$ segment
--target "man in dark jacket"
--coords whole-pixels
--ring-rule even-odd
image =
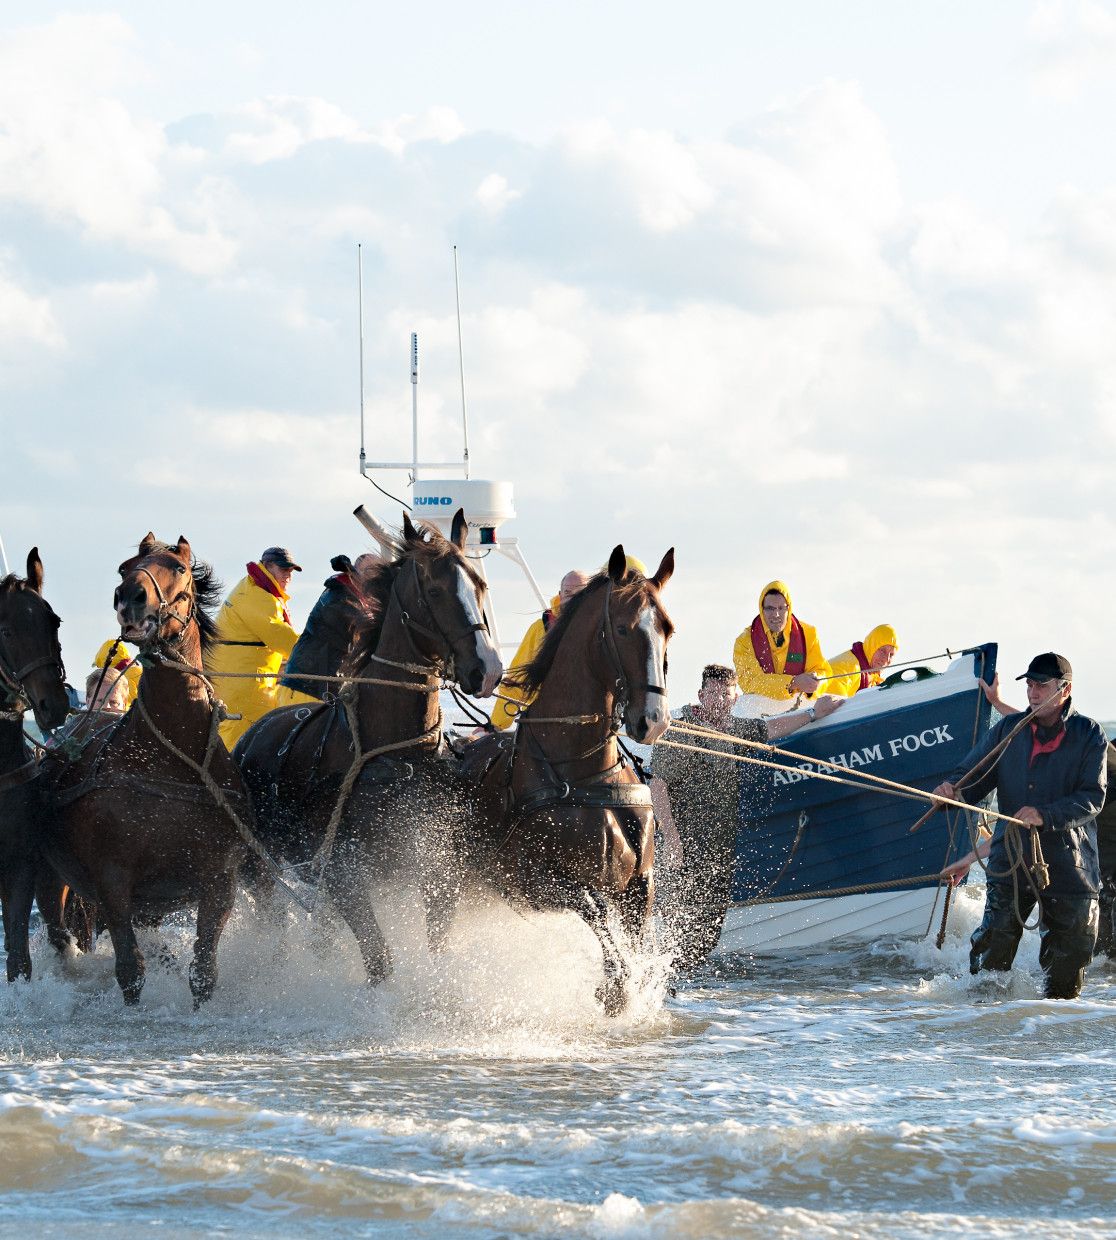
[[[1051,652],[1034,657],[1025,674],[1030,720],[995,759],[965,783],[961,777],[993,751],[1021,719],[1011,714],[994,727],[935,794],[977,803],[996,790],[999,811],[1037,829],[1038,842],[1049,871],[1049,883],[1044,888],[1033,864],[1031,832],[998,821],[992,840],[977,851],[988,858],[988,883],[983,921],[971,938],[970,971],[1011,969],[1025,920],[1040,903],[1040,957],[1047,998],[1074,998],[1079,994],[1097,936],[1099,876],[1096,818],[1105,800],[1107,738],[1099,724],[1077,713],[1071,704],[1072,672],[1068,659]],[[972,853],[946,869],[945,876],[958,881],[977,857]]]
[[[279,683],[279,705],[291,705],[309,698],[329,700],[336,696],[337,684],[328,681],[303,679],[305,675],[336,676],[365,607],[365,599],[361,590],[360,561],[368,557],[359,557],[356,566],[343,554],[330,560],[335,574],[324,582],[324,591],[310,613],[303,631],[288,658],[284,674]]]

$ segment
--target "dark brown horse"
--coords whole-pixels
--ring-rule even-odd
[[[178,908],[198,906],[197,933],[189,982],[197,1006],[211,995],[217,978],[216,947],[234,903],[238,869],[246,849],[230,809],[242,823],[248,821],[248,805],[235,767],[217,736],[218,710],[201,671],[203,649],[214,637],[212,613],[221,591],[208,566],[194,562],[185,537],[172,547],[147,534],[136,556],[123,563],[114,600],[122,638],[139,645],[145,670],[136,703],[113,728],[93,734],[78,757],[60,766],[53,787],[54,810],[45,842],[49,858],[68,884],[95,904],[111,935],[116,957],[116,975],[127,1003],[138,1002],[146,968],[133,931],[133,918],[157,919]]]
[[[462,764],[463,775],[479,785],[465,854],[472,870],[509,900],[540,910],[575,912],[586,921],[601,943],[606,979],[597,993],[610,1015],[626,1006],[627,966],[609,920],[614,908],[630,946],[638,943],[646,931],[653,906],[654,819],[649,792],[621,757],[616,736],[622,721],[633,740],[652,744],[670,724],[665,682],[666,646],[674,628],[661,603],[660,592],[675,569],[672,548],[651,578],[627,568],[623,547],[615,548],[606,570],[563,606],[534,661],[512,678],[535,699],[521,715],[514,736],[485,737],[471,746]]]
[[[269,712],[242,737],[233,752],[253,800],[260,839],[272,854],[296,865],[327,894],[355,935],[372,985],[389,976],[392,959],[373,907],[372,883],[394,877],[418,878],[434,918],[444,905],[433,897],[427,880],[445,881],[444,857],[435,862],[437,838],[445,833],[455,812],[455,780],[443,752],[439,690],[443,675],[471,694],[488,696],[503,671],[483,618],[484,583],[464,555],[466,522],[459,510],[448,541],[431,527],[416,528],[405,517],[402,550],[395,561],[377,570],[365,584],[371,610],[344,671],[355,678],[334,701],[315,707],[294,705]],[[435,921],[428,927],[437,939],[441,925]]]
[[[58,635],[59,619],[42,595],[43,567],[36,547],[27,556],[27,579],[11,575],[0,581],[0,889],[9,982],[20,976],[30,979],[29,924],[32,900],[36,894],[56,947],[66,941],[59,929],[64,891],[41,857],[38,835],[41,810],[40,767],[22,732],[24,716],[29,709],[44,733],[61,725],[70,711]]]

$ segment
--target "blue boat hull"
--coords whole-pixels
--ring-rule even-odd
[[[996,646],[990,644],[967,651],[945,674],[862,693],[821,724],[803,729],[780,746],[802,756],[802,762],[779,758],[793,769],[783,772],[748,765],[743,768],[732,894],[732,946],[763,950],[764,942],[739,940],[740,910],[759,909],[777,902],[826,900],[857,895],[863,932],[871,934],[873,892],[883,908],[900,892],[937,888],[939,870],[971,847],[965,814],[937,813],[914,835],[909,829],[927,806],[869,786],[844,772],[859,770],[929,791],[951,773],[990,724],[991,710],[980,689],[978,676],[990,680],[995,672]],[[850,782],[838,784],[808,776],[807,767],[840,775]]]

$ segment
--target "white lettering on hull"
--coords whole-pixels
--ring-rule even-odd
[[[887,760],[882,749],[886,743],[890,758],[898,758],[902,752],[912,753],[944,743],[952,743],[954,739],[947,724],[925,729],[917,733],[909,733],[872,746],[868,746],[832,756],[826,761],[798,763],[794,769],[774,771],[775,785],[787,785],[801,782],[814,772],[825,774],[840,775],[851,769],[856,769]]]

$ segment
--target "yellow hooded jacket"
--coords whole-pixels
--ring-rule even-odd
[[[117,644],[115,639],[109,639],[102,644],[94,658],[91,666],[95,669],[102,668],[114,646],[116,648],[112,663],[113,668],[118,671],[126,666],[134,656],[123,642]],[[124,672],[126,685],[125,708],[130,707],[137,696],[142,669],[136,662]]]
[[[767,636],[772,656],[773,672],[768,673],[763,670],[753,648],[750,625],[739,635],[734,643],[733,660],[742,693],[760,695],[782,701],[795,696],[796,691],[790,687],[793,675],[783,673],[789,648],[789,638],[793,605],[788,587],[782,581],[776,580],[765,585],[759,596],[758,616]],[[802,670],[823,677],[830,675],[830,666],[822,654],[815,628],[799,619],[805,641],[805,661]],[[763,615],[763,601],[768,593],[780,593],[788,603],[788,615],[782,633],[784,639],[781,646],[776,644],[779,634],[769,630]],[[818,692],[827,692],[824,682]]]
[[[220,736],[230,751],[243,733],[260,717],[278,704],[276,675],[294,647],[298,634],[285,616],[285,605],[289,598],[263,564],[251,564],[248,575],[239,582],[225,601],[217,616],[217,639],[206,660],[206,672],[214,678],[216,690],[230,711],[242,715],[241,719],[221,722]],[[277,593],[273,595],[251,578],[253,569],[271,583]],[[259,674],[260,679],[220,678],[223,672]]]
[[[532,661],[539,652],[547,631],[547,624],[541,616],[529,626],[524,636],[508,670],[508,674]],[[498,729],[505,730],[515,722],[516,713],[506,700],[498,700],[492,712],[492,723]],[[505,682],[500,687],[499,691],[503,696],[527,705],[533,699],[522,690]],[[552,597],[549,615],[552,623],[560,611],[560,595]]]
[[[823,692],[851,697],[861,689],[861,667],[851,648],[830,660],[833,674],[841,674],[840,678],[828,681],[822,688]],[[891,645],[898,648],[898,639],[894,628],[886,624],[881,624],[872,629],[863,642],[865,656],[870,661],[882,646]],[[870,685],[878,685],[881,680],[881,672],[872,670],[868,673]]]

